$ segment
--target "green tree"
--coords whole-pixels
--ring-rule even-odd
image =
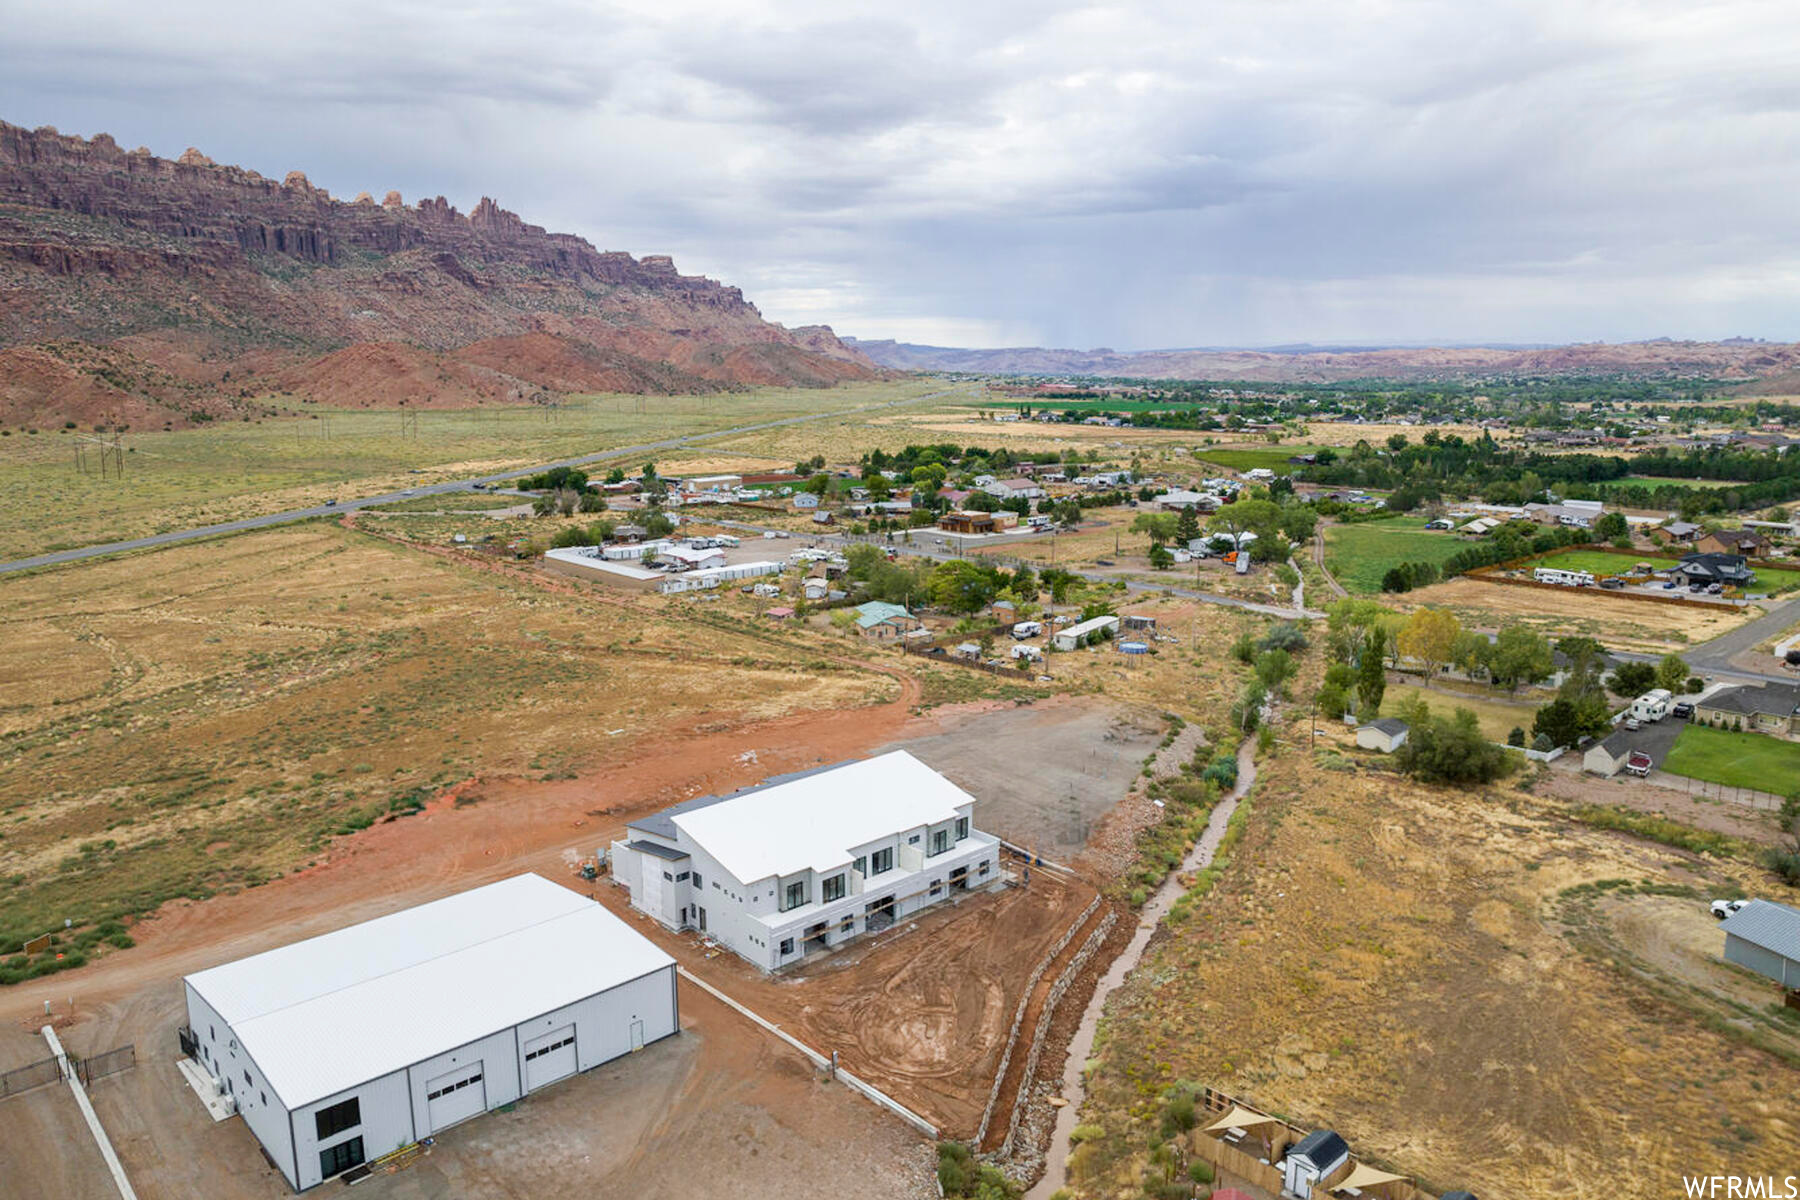
[[[1409,732],[1397,755],[1401,769],[1427,782],[1465,785],[1491,782],[1505,774],[1512,767],[1504,751],[1487,740],[1480,730],[1477,715],[1467,708],[1456,708],[1448,720],[1432,715],[1420,704],[1409,715]]]
[[[1625,662],[1618,665],[1607,680],[1607,687],[1616,695],[1634,697],[1650,690],[1657,683],[1658,671],[1654,665],[1638,662]]]
[[[643,524],[646,532],[650,537],[657,538],[663,537],[673,532],[675,526],[673,521],[667,514],[660,512],[652,512],[645,519]]]
[[[1596,541],[1612,541],[1622,537],[1629,538],[1629,526],[1623,514],[1613,512],[1603,514],[1594,524],[1592,531]]]
[[[1499,630],[1489,658],[1489,666],[1495,680],[1513,691],[1522,683],[1534,683],[1548,677],[1554,669],[1553,651],[1547,639],[1530,628],[1520,625],[1512,625]]]
[[[934,605],[953,613],[975,613],[990,604],[1002,586],[999,572],[991,566],[960,559],[941,563],[934,568],[926,583],[927,593]]]
[[[1378,623],[1368,628],[1357,663],[1357,679],[1358,713],[1366,719],[1372,719],[1379,715],[1386,687],[1384,664],[1387,640],[1386,629]]]
[[[1146,534],[1154,546],[1171,540],[1177,535],[1178,517],[1173,513],[1161,513],[1139,512],[1134,518],[1129,528],[1129,532]]]
[[[1174,555],[1169,549],[1159,542],[1153,542],[1148,553],[1148,560],[1151,567],[1157,570],[1169,570],[1174,563]]]
[[[1689,671],[1687,664],[1679,655],[1672,652],[1665,655],[1656,667],[1655,686],[1669,690],[1672,694],[1679,694],[1684,690]]]

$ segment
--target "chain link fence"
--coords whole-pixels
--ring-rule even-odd
[[[127,1044],[99,1054],[72,1060],[77,1073],[84,1085],[135,1066],[135,1044]]]
[[[1693,795],[1767,812],[1778,812],[1781,808],[1784,798],[1776,794],[1754,789],[1735,787],[1673,774],[1658,770],[1649,777],[1650,782],[1686,792]]]
[[[62,1074],[57,1058],[51,1057],[0,1074],[0,1098],[5,1098],[42,1085],[60,1081]]]

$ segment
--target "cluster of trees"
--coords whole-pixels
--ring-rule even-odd
[[[1715,448],[1678,451],[1660,447],[1639,455],[1553,454],[1502,447],[1488,434],[1472,440],[1431,430],[1416,444],[1400,433],[1390,436],[1382,448],[1361,440],[1345,453],[1321,452],[1317,463],[1302,470],[1304,479],[1327,485],[1391,490],[1388,508],[1405,512],[1446,495],[1480,495],[1490,503],[1515,504],[1544,499],[1550,489],[1568,498],[1607,498],[1626,506],[1676,509],[1689,516],[1767,506],[1800,496],[1800,459],[1770,451],[1750,451]],[[1701,481],[1724,479],[1745,481],[1716,487],[1623,482],[1628,475]]]
[[[1034,609],[1041,589],[1048,588],[1057,602],[1063,602],[1083,580],[1066,572],[1046,572],[1041,577],[1024,563],[1013,573],[984,562],[958,559],[935,563],[923,558],[905,558],[892,562],[877,546],[862,544],[848,548],[848,577],[862,584],[867,598],[905,605],[927,604],[951,613],[972,614],[1003,598],[1014,602],[1022,618]]]
[[[1506,774],[1513,768],[1505,750],[1486,739],[1472,710],[1457,706],[1447,718],[1432,712],[1420,697],[1402,706],[1401,718],[1409,724],[1408,736],[1396,755],[1400,769],[1426,782],[1459,785],[1488,783]]]
[[[1440,568],[1445,577],[1533,555],[1541,555],[1574,545],[1588,544],[1591,540],[1590,531],[1568,526],[1541,527],[1516,521],[1497,528],[1487,538],[1469,545],[1447,558]]]
[[[1260,639],[1247,631],[1233,644],[1232,653],[1239,661],[1252,668],[1252,676],[1246,682],[1231,710],[1232,725],[1246,733],[1255,731],[1269,702],[1287,699],[1289,692],[1288,685],[1298,670],[1297,658],[1309,645],[1305,632],[1291,621],[1273,625]]]
[[[1439,581],[1441,577],[1440,568],[1434,563],[1417,561],[1399,563],[1384,572],[1380,589],[1385,593],[1401,593],[1428,586]]]

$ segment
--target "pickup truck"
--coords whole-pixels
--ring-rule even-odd
[[[1723,921],[1741,910],[1749,902],[1743,898],[1735,900],[1715,900],[1711,902],[1710,911],[1715,919]]]
[[[1632,751],[1628,756],[1624,769],[1627,774],[1640,777],[1647,776],[1653,765],[1653,761],[1650,755],[1643,751]]]

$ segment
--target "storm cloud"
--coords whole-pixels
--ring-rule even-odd
[[[336,194],[446,195],[465,210],[486,193],[535,222],[736,283],[775,320],[830,323],[846,334],[965,345],[1034,344],[1128,348],[1345,341],[1570,341],[1670,336],[1800,336],[1800,260],[1792,236],[1800,170],[1800,11],[1787,2],[1360,0],[1212,0],[1206,3],[689,3],[321,3],[274,11],[206,0],[158,4],[0,2],[0,117],[179,154],[187,146],[277,177],[297,168]]]

